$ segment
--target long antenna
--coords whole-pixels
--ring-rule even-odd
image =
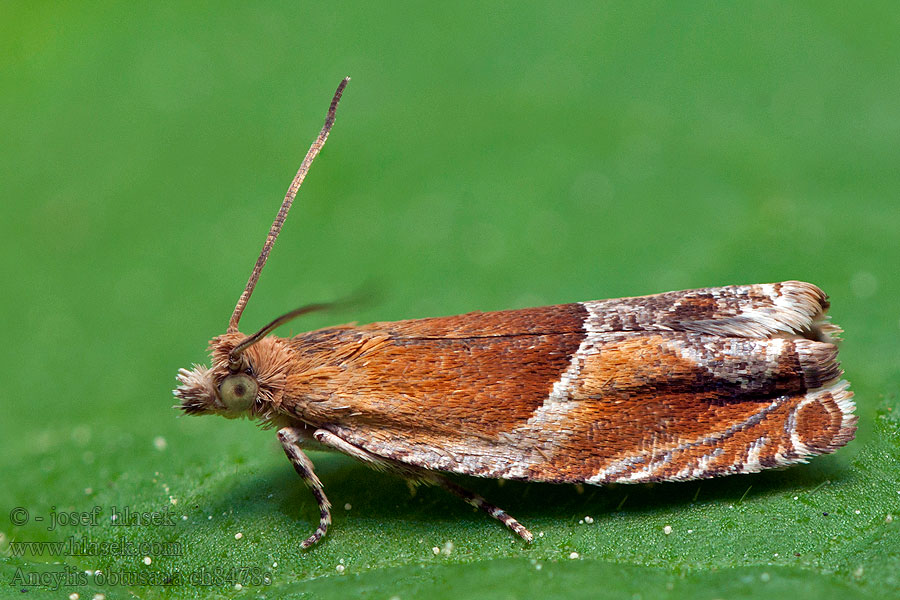
[[[259,278],[260,274],[300,187],[313,161],[322,148],[334,123],[337,106],[350,77],[345,77],[338,86],[330,105],[324,125],[318,136],[309,149],[287,192],[280,208],[267,236],[265,243],[253,269],[245,289],[239,299],[229,322],[227,333],[233,333],[238,331],[238,323]]]
[[[297,309],[279,317],[268,324],[254,334],[246,337],[229,353],[229,367],[232,372],[237,372],[240,368],[241,364],[240,357],[245,350],[258,342],[270,333],[280,326],[298,317],[308,313],[325,310],[335,306],[331,304],[311,304]]]

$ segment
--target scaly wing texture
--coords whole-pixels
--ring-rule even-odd
[[[837,362],[836,327],[826,322],[827,298],[817,287],[799,281],[773,284],[722,287],[530,309],[374,324],[359,328],[325,330],[296,337],[291,344],[301,352],[330,337],[355,349],[329,370],[329,390],[322,407],[341,417],[318,425],[380,457],[416,466],[478,476],[540,481],[602,483],[694,479],[788,465],[837,449],[854,437],[853,399]]]

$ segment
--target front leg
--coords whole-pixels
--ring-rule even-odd
[[[322,429],[317,429],[313,434],[314,439],[322,444],[349,455],[378,469],[391,470],[406,476],[429,484],[436,485],[459,497],[471,505],[485,512],[505,525],[528,543],[533,542],[533,534],[513,517],[498,507],[487,502],[484,498],[477,494],[459,486],[442,475],[432,471],[413,467],[393,460],[382,458],[352,444],[332,432]]]
[[[295,427],[285,427],[278,430],[277,435],[287,456],[305,484],[309,486],[317,502],[320,512],[320,519],[319,526],[314,533],[301,544],[301,548],[306,549],[314,544],[324,537],[331,522],[331,505],[324,492],[323,485],[314,472],[313,464],[300,448],[299,443],[303,438],[301,430]]]

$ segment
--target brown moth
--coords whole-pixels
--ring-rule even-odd
[[[290,186],[226,332],[210,341],[212,366],[179,370],[178,408],[191,415],[248,416],[273,429],[297,472],[311,489],[321,511],[318,529],[301,544],[307,548],[323,537],[331,520],[329,502],[302,445],[334,450],[416,481],[440,486],[496,518],[529,543],[533,534],[507,513],[445,477],[442,473],[542,482],[603,484],[617,482],[681,481],[788,466],[835,450],[853,439],[856,425],[852,394],[837,362],[839,329],[827,320],[828,297],[813,284],[795,281],[689,290],[639,297],[584,302],[536,308],[327,328],[286,338],[269,335],[279,324],[324,306],[314,304],[285,314],[250,336],[239,332],[238,322],[301,183],[329,134],[347,78],[340,82],[323,127]]]

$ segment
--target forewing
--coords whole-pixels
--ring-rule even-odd
[[[823,292],[809,284],[787,283],[672,292],[655,296],[370,325],[353,331],[354,336],[378,338],[344,362],[333,401],[348,409],[325,428],[378,456],[421,467],[480,476],[544,481],[593,483],[689,479],[791,464],[836,449],[852,439],[855,428],[852,395],[840,378],[837,351],[824,316],[827,305]]]

